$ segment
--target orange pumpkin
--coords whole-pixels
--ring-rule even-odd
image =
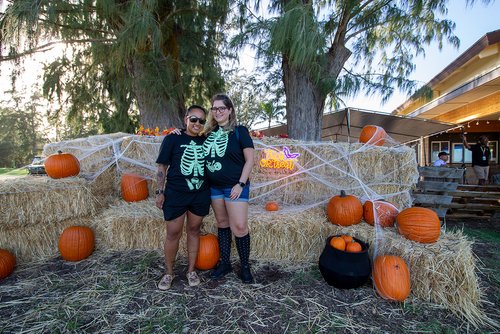
[[[125,201],[130,202],[134,202],[143,200],[148,198],[149,194],[147,180],[143,177],[138,175],[132,174],[123,174],[121,180],[121,189],[122,197]]]
[[[61,255],[64,260],[71,261],[79,261],[84,259],[91,255],[94,249],[95,244],[93,231],[89,227],[83,226],[70,226],[64,230],[60,237],[58,246]]]
[[[266,211],[277,211],[279,210],[279,206],[277,202],[273,201],[271,201],[266,203],[265,208]]]
[[[373,125],[368,125],[364,127],[363,128],[360,134],[359,141],[361,143],[365,143],[378,146],[383,146],[385,142],[386,134],[385,130],[381,127]]]
[[[44,164],[45,170],[48,176],[55,179],[63,178],[73,176],[77,176],[80,171],[80,164],[77,158],[73,155],[69,153],[63,153],[62,151],[58,151],[58,153],[51,155],[45,160]]]
[[[330,221],[335,224],[343,226],[347,226],[360,223],[363,215],[363,208],[361,203],[358,198],[352,195],[346,195],[344,190],[342,190],[340,195],[335,196],[330,199],[327,208],[327,215]]]
[[[363,204],[364,218],[365,222],[373,226],[376,220],[377,224],[382,227],[388,227],[393,226],[399,211],[392,203],[384,201],[374,201],[368,200]],[[375,210],[373,204],[375,202]],[[377,219],[374,218],[377,217]]]
[[[330,245],[334,248],[343,251],[345,251],[346,245],[346,243],[342,237],[332,237],[330,240]]]
[[[352,242],[353,242],[353,240],[352,236],[346,235],[341,235],[341,239],[342,237],[346,243],[346,244]]]
[[[410,295],[410,274],[405,261],[401,257],[390,255],[380,255],[382,256],[377,256],[374,262],[372,275],[375,287],[380,296],[386,299],[398,301],[403,301]]]
[[[399,233],[405,237],[405,238],[423,243],[433,243],[437,241],[440,235],[440,227],[441,227],[439,218],[433,210],[421,207],[413,207],[402,210],[397,216],[396,219],[397,226]]]
[[[2,279],[10,275],[14,270],[16,264],[16,260],[14,255],[9,251],[4,249],[0,249],[0,279]]]
[[[361,244],[355,241],[350,242],[346,243],[346,251],[349,252],[357,253],[362,251],[362,247]]]
[[[219,260],[220,256],[218,241],[216,236],[212,234],[206,234],[200,236],[199,243],[199,248],[196,261],[195,263],[195,267],[200,270],[208,270],[214,268]]]

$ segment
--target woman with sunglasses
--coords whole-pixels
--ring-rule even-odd
[[[199,246],[199,235],[203,217],[209,213],[210,203],[210,189],[205,178],[205,165],[203,145],[205,137],[199,135],[205,123],[206,110],[200,106],[194,105],[188,108],[185,118],[186,129],[181,131],[179,136],[166,136],[163,141],[156,162],[158,166],[157,175],[156,206],[163,210],[166,223],[167,235],[164,241],[164,252],[166,268],[166,272],[158,284],[159,290],[166,290],[170,288],[174,277],[173,268],[185,220],[187,219],[187,239],[188,261],[187,279],[190,287],[200,284],[200,280],[194,269]]]
[[[253,277],[249,266],[250,240],[248,221],[249,178],[254,162],[254,145],[247,128],[243,126],[237,126],[236,114],[233,103],[227,95],[219,94],[212,97],[212,105],[205,130],[207,137],[204,144],[205,158],[207,176],[211,189],[212,206],[217,221],[218,231],[218,240],[221,254],[221,258],[217,266],[211,274],[211,279],[218,279],[232,271],[230,257],[232,234],[235,234],[235,241],[241,264],[240,277],[244,283],[253,283]]]

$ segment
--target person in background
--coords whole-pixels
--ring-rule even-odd
[[[447,163],[449,156],[447,152],[441,151],[443,152],[439,152],[438,157],[438,158],[433,164],[433,166],[437,166],[439,167],[448,165],[447,164]]]
[[[211,188],[212,207],[217,221],[218,231],[218,240],[221,254],[221,258],[217,266],[211,273],[211,279],[218,279],[232,271],[230,257],[232,234],[234,235],[241,266],[240,277],[244,283],[253,283],[254,280],[250,268],[249,260],[250,250],[250,237],[248,223],[249,178],[254,162],[254,145],[247,128],[243,126],[237,126],[236,112],[232,101],[227,95],[217,94],[212,99],[212,105],[205,130],[207,137],[204,144],[207,175]]]
[[[472,152],[472,166],[478,180],[478,185],[484,185],[487,183],[489,171],[489,163],[491,156],[491,152],[488,146],[489,139],[484,135],[480,136],[476,144],[470,145],[464,134],[463,139],[464,146]]]
[[[188,108],[185,118],[186,129],[180,131],[180,135],[166,136],[163,141],[156,161],[158,165],[157,176],[156,206],[163,210],[167,233],[164,243],[164,252],[166,268],[166,272],[158,284],[159,290],[166,290],[170,288],[174,277],[173,268],[185,221],[187,217],[187,239],[188,261],[187,279],[189,286],[195,286],[200,284],[200,280],[194,269],[199,247],[199,235],[203,217],[209,213],[210,205],[210,189],[205,179],[205,165],[203,147],[205,136],[199,136],[205,123],[206,110],[202,107],[194,105]]]

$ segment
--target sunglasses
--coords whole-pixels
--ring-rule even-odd
[[[207,120],[199,118],[195,116],[190,116],[189,118],[188,116],[188,120],[192,123],[194,123],[198,122],[202,125],[203,125],[207,122],[205,121]]]

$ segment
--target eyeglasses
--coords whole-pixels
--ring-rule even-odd
[[[198,122],[202,125],[203,125],[207,122],[205,121],[207,120],[199,118],[195,116],[191,116],[188,118],[191,123],[195,123]]]
[[[224,112],[229,109],[227,108],[229,107],[223,106],[219,107],[214,107],[210,108],[211,112],[215,113],[216,112]]]

